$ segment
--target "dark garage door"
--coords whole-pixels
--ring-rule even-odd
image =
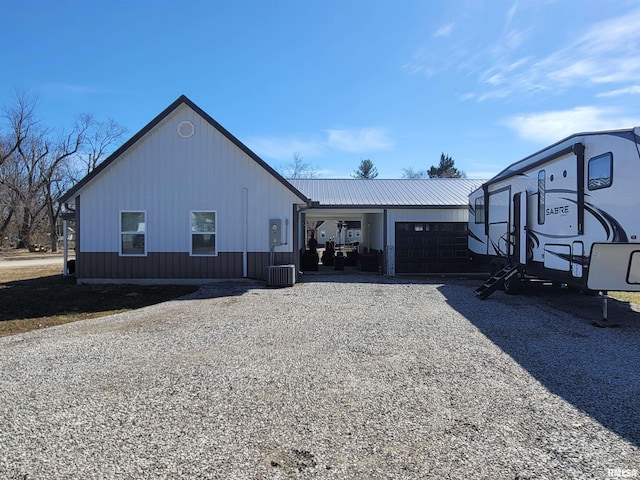
[[[424,222],[420,223],[412,222],[396,222],[396,273],[460,273],[469,271],[469,258],[467,236],[467,224],[463,222],[449,223]]]

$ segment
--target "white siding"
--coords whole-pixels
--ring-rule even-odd
[[[86,252],[118,251],[119,210],[147,210],[147,252],[188,252],[190,248],[190,210],[217,210],[217,247],[219,252],[242,251],[242,188],[248,188],[248,251],[269,252],[268,233],[268,219],[273,218],[288,220],[287,245],[275,250],[292,252],[293,240],[292,204],[303,202],[260,165],[186,105],[181,105],[101,173],[99,181],[90,182],[81,192],[81,234],[82,250]],[[195,126],[195,134],[187,139],[178,136],[178,124],[189,119]]]

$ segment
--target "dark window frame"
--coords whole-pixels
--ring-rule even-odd
[[[147,243],[146,239],[147,225],[147,214],[146,210],[122,210],[119,214],[119,255],[130,257],[143,257],[147,255]],[[131,228],[128,229],[124,228],[126,223],[125,218],[127,214],[132,215],[142,215],[143,221],[138,223],[135,230]],[[142,230],[140,230],[140,224],[144,225]]]
[[[216,210],[190,210],[190,256],[218,256],[218,244],[217,240],[218,232],[218,216]],[[199,214],[213,214],[212,230],[205,228],[198,228],[199,222],[194,222]],[[212,240],[213,242],[213,251],[208,251],[209,248],[207,244]]]
[[[603,154],[590,158],[588,162],[587,185],[588,190],[590,191],[608,188],[613,184],[613,155],[611,151]],[[608,177],[591,178],[592,170],[592,164],[603,160],[608,160],[609,165],[608,166],[609,173]],[[601,182],[601,180],[605,180],[605,182]]]

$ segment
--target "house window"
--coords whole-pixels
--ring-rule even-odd
[[[191,255],[209,255],[213,256],[217,255],[216,242],[216,211],[191,211]]]
[[[588,163],[588,190],[594,190],[610,187],[612,183],[612,153],[607,153],[590,159]]]
[[[541,170],[538,175],[538,224],[543,225],[545,222],[545,207],[546,185],[546,174],[545,170]]]
[[[142,211],[122,211],[120,214],[120,255],[142,256],[146,255],[146,212]]]
[[[480,197],[475,199],[475,224],[483,224],[485,221],[485,214],[484,197]]]

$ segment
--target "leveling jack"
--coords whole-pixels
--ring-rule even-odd
[[[608,319],[608,295],[607,291],[600,291],[600,295],[603,299],[602,310],[602,320],[598,321],[593,321],[592,324],[593,325],[600,328],[610,328],[619,327],[621,324],[610,322]]]

